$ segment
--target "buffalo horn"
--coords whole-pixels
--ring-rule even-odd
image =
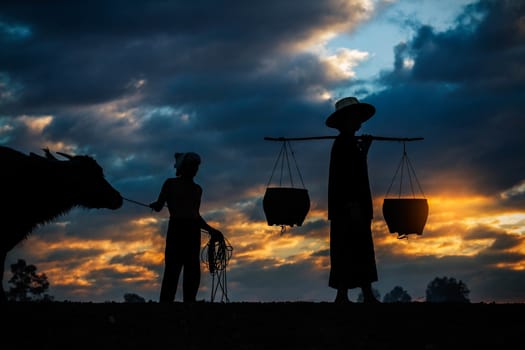
[[[50,148],[44,148],[42,149],[45,153],[46,158],[50,160],[56,160],[58,159],[54,156],[52,154],[49,149]]]

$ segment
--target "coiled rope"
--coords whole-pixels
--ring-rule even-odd
[[[208,269],[212,277],[211,298],[211,302],[214,302],[218,292],[220,289],[221,295],[220,302],[229,302],[227,286],[226,272],[226,268],[232,256],[233,248],[227,239],[224,236],[220,239],[211,238],[201,251],[201,261]]]

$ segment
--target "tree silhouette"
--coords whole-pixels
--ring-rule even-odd
[[[408,294],[406,290],[399,286],[395,286],[393,289],[384,296],[383,301],[385,303],[408,303],[412,301],[412,297]]]
[[[470,303],[468,296],[470,292],[465,283],[460,280],[458,281],[454,278],[443,277],[441,278],[436,277],[435,279],[428,284],[426,291],[426,301],[429,302],[441,303],[445,302],[454,303]]]
[[[19,259],[17,263],[11,265],[11,271],[13,274],[12,278],[7,282],[11,285],[7,293],[7,300],[12,301],[24,302],[31,301],[52,301],[54,298],[45,293],[49,287],[49,283],[45,273],[37,274],[36,271],[37,269],[35,265],[27,265],[24,259]]]
[[[128,293],[124,294],[124,301],[127,303],[144,303],[146,302],[145,298],[142,297],[137,294],[133,293]]]
[[[380,294],[378,290],[374,288],[372,288],[372,291],[376,299],[380,300]],[[362,292],[358,293],[357,302],[362,303],[364,301],[364,297]]]

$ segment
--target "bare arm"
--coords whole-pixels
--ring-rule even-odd
[[[211,226],[201,217],[199,217],[201,230],[202,229],[206,231],[211,235],[212,239],[219,240],[223,238],[223,236],[222,232],[216,229]]]
[[[167,180],[163,185],[159,194],[157,200],[149,204],[149,207],[158,212],[160,212],[164,206],[166,202],[167,196],[167,192],[166,190]]]

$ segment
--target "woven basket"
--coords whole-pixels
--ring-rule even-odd
[[[403,236],[409,234],[415,234],[422,235],[427,219],[429,210],[427,199],[423,198],[385,198],[383,204],[383,215],[388,227],[390,233],[398,233],[398,235]]]
[[[267,187],[263,200],[263,209],[269,226],[276,225],[284,226],[287,225],[291,227],[295,226],[301,226],[310,208],[310,198],[306,189],[285,187]]]

